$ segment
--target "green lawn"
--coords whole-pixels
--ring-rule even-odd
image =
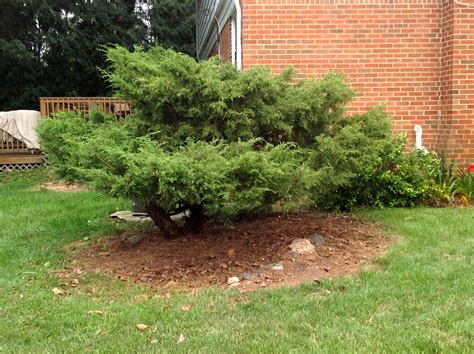
[[[474,242],[474,209],[390,209],[359,212],[361,216],[379,221],[387,231],[401,236],[401,241],[393,247],[385,257],[376,261],[378,271],[362,272],[356,277],[335,280],[286,289],[260,291],[240,297],[236,290],[225,291],[209,290],[196,295],[174,294],[169,298],[156,296],[149,290],[97,276],[87,276],[76,289],[69,290],[65,296],[55,296],[50,289],[59,286],[59,280],[47,269],[59,269],[64,255],[63,246],[74,241],[117,232],[117,228],[105,217],[108,213],[128,205],[126,201],[113,199],[91,192],[62,193],[46,191],[30,191],[34,185],[45,178],[43,173],[0,175],[0,352],[140,352],[144,351],[223,352],[287,352],[291,351],[352,352],[448,351],[474,352],[474,276],[473,270]],[[134,326],[142,322],[150,326],[143,333]],[[149,294],[149,300],[137,301],[134,295]],[[192,304],[191,312],[179,310],[183,304]],[[185,335],[184,343],[176,344],[179,334]]]

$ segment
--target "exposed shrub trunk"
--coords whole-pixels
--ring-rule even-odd
[[[159,206],[155,202],[147,203],[146,210],[148,214],[152,220],[162,231],[165,238],[169,239],[176,238],[180,235],[181,231],[177,224],[172,220],[169,214],[166,210]]]
[[[198,233],[200,230],[206,219],[206,217],[204,213],[204,208],[202,204],[198,205],[194,205],[189,207],[190,215],[187,219],[185,226],[186,231],[193,233]]]

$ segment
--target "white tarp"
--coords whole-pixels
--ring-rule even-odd
[[[17,111],[0,112],[0,129],[17,139],[21,141],[30,149],[39,149],[38,137],[36,131],[37,124],[41,116],[40,112],[31,110],[19,110]],[[0,137],[3,141],[7,141],[8,137],[5,133]]]

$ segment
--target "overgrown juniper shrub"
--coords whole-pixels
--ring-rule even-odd
[[[191,209],[191,214],[185,227],[195,231],[202,221],[210,217],[232,220],[243,215],[266,212],[277,202],[283,207],[298,203],[311,191],[317,173],[308,166],[306,153],[291,143],[272,145],[258,139],[233,142],[225,142],[221,140],[205,141],[196,141],[189,139],[173,149],[147,136],[137,138],[126,128],[127,122],[107,118],[100,124],[78,114],[69,113],[57,116],[53,119],[43,121],[39,128],[43,146],[57,172],[61,175],[87,182],[96,188],[118,196],[125,196],[143,201],[155,222],[169,236],[176,236],[180,231],[170,219],[168,213],[180,209]],[[62,134],[67,128],[77,124],[81,129],[73,129],[74,134]]]
[[[308,80],[292,83],[293,71],[289,70],[280,75],[271,75],[267,68],[255,68],[242,72],[218,59],[198,62],[188,56],[158,47],[147,51],[137,48],[132,52],[118,46],[108,50],[110,69],[104,73],[118,96],[129,100],[135,107],[134,114],[122,120],[93,112],[84,117],[74,113],[61,113],[40,123],[39,131],[43,146],[50,162],[60,176],[85,181],[106,192],[142,201],[151,217],[167,236],[175,236],[181,232],[168,214],[186,209],[191,211],[185,227],[195,231],[206,218],[234,219],[244,215],[270,212],[275,205],[285,210],[313,206],[330,209],[347,209],[355,205],[402,206],[412,205],[428,193],[431,179],[428,159],[418,153],[404,155],[402,143],[393,143],[390,122],[383,108],[372,108],[364,114],[346,116],[345,107],[355,94],[340,75],[331,72],[321,80]]]

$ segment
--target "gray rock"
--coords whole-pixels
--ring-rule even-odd
[[[256,279],[257,275],[253,274],[244,274],[240,276],[240,280],[248,280],[250,281]]]
[[[138,235],[133,235],[127,238],[127,241],[133,246],[134,246],[140,243],[145,237],[145,236],[140,234]]]
[[[133,212],[129,211],[119,211],[114,213],[109,216],[110,218],[114,218],[122,220],[129,222],[138,222],[151,221],[151,218],[148,217],[147,214],[134,214]]]
[[[319,245],[323,245],[325,244],[325,240],[323,236],[319,234],[315,234],[309,238],[312,244]]]
[[[108,216],[111,218],[122,220],[129,222],[140,222],[151,221],[151,219],[148,215],[147,213],[140,213],[129,211],[118,211]],[[180,214],[171,215],[170,218],[174,221],[182,221],[185,219],[186,215],[185,213],[178,213]]]
[[[279,263],[273,263],[275,264],[270,264],[270,269],[273,270],[283,270],[284,268],[283,264]]]
[[[289,247],[291,251],[301,255],[313,254],[315,252],[315,248],[311,241],[307,239],[297,239],[293,240]]]

